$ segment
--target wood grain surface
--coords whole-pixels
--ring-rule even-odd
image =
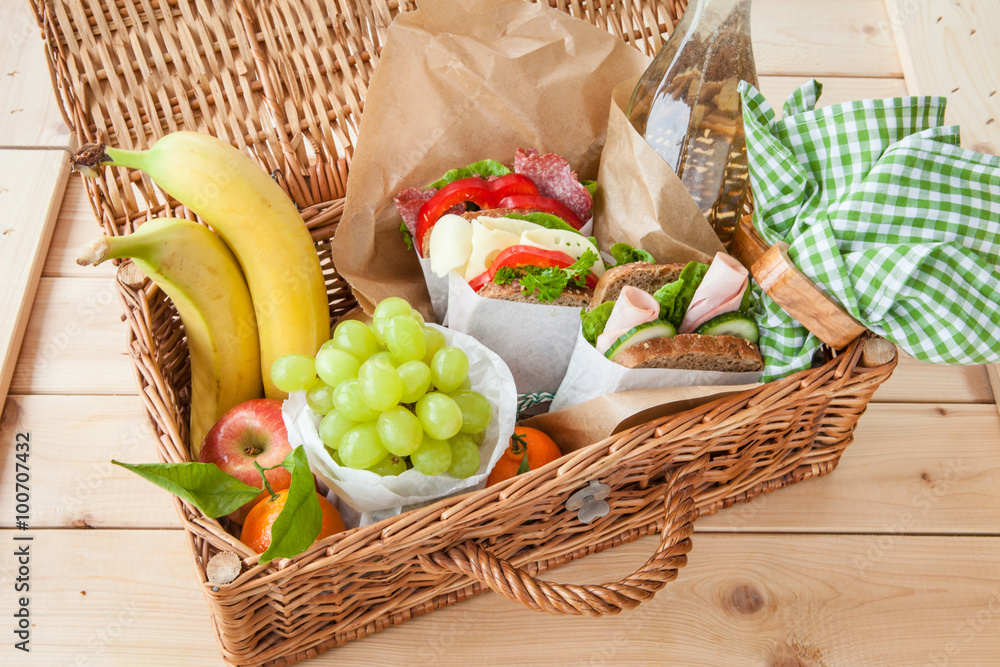
[[[1000,420],[988,367],[955,368],[921,363],[903,355],[894,376],[876,394],[836,472],[698,520],[688,567],[651,602],[616,617],[597,620],[550,617],[525,610],[493,594],[482,595],[328,652],[304,665],[627,665],[995,665],[1000,646]],[[109,464],[112,457],[132,462],[152,461],[156,452],[142,415],[124,345],[125,333],[109,267],[76,267],[78,246],[100,232],[79,178],[72,175],[55,226],[0,425],[0,583],[15,577],[14,537],[31,536],[32,653],[25,655],[0,641],[0,665],[221,666],[184,532],[167,493]],[[752,21],[761,88],[778,112],[788,93],[813,76],[825,84],[821,105],[908,93],[903,76],[908,60],[895,47],[893,16],[885,0],[755,0]],[[656,542],[650,537],[554,570],[544,578],[582,583],[615,579],[646,559]],[[14,445],[17,433],[31,433],[32,507],[30,531],[14,531]],[[47,74],[40,52],[16,51],[0,43],[0,63]],[[15,133],[42,145],[53,140],[52,115],[39,112]],[[18,602],[6,583],[0,587],[0,616],[10,619]],[[930,32],[918,32],[907,47],[941,53]],[[0,0],[0,22],[24,12],[21,0]],[[898,2],[912,12],[930,14],[933,1]],[[44,109],[49,88],[29,88],[37,109]],[[6,105],[11,83],[1,71],[0,100]],[[0,148],[9,145],[9,125],[0,122]]]

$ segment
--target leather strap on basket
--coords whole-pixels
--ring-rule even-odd
[[[658,548],[645,564],[634,573],[618,581],[599,585],[575,585],[554,583],[540,580],[494,555],[475,542],[465,542],[441,552],[430,554],[428,558],[441,568],[471,577],[492,590],[532,609],[558,615],[577,615],[598,616],[618,613],[624,609],[631,609],[652,598],[655,593],[677,577],[679,569],[686,565],[696,511],[694,495],[705,462],[697,460],[675,471],[669,477],[664,498],[665,520]]]

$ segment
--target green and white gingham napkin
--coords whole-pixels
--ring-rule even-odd
[[[797,267],[869,329],[894,342],[912,356],[928,362],[955,364],[1000,362],[1000,158],[960,148],[958,127],[944,125],[945,98],[917,97],[859,101],[814,109],[823,87],[811,80],[789,97],[781,120],[753,85],[741,84],[756,230],[770,244],[783,240],[790,244],[789,255]],[[820,341],[763,294],[760,346],[766,361],[765,382],[808,367]]]

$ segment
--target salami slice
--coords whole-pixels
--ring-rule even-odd
[[[432,187],[421,189],[410,187],[399,192],[394,198],[394,202],[401,217],[410,233],[415,236],[417,219],[420,208],[439,191]],[[466,209],[465,203],[460,203],[448,210],[447,213],[462,214]]]
[[[580,182],[567,161],[559,155],[554,153],[541,154],[535,149],[526,150],[517,148],[514,160],[514,171],[525,175],[532,179],[542,196],[553,198],[567,206],[583,221],[589,220],[593,202],[591,195]]]

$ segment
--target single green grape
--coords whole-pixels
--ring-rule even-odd
[[[431,380],[431,372],[429,367],[421,361],[408,361],[396,368],[404,389],[399,402],[410,404],[417,402],[429,389]]]
[[[436,353],[431,361],[432,383],[440,392],[449,393],[459,388],[468,376],[469,362],[466,353],[458,347],[450,346],[445,346]]]
[[[270,379],[279,390],[289,393],[308,390],[312,386],[316,379],[314,360],[312,356],[296,354],[289,354],[277,358],[272,364],[270,371]]]
[[[488,399],[479,392],[467,390],[458,390],[448,394],[458,405],[462,413],[463,422],[460,432],[468,434],[477,433],[486,429],[492,420],[492,407]]]
[[[459,479],[464,479],[472,476],[478,471],[480,464],[480,452],[478,446],[468,434],[460,433],[449,440],[452,452],[452,461],[448,470],[448,474]]]
[[[320,423],[319,430],[320,437],[326,447],[334,450],[338,448],[342,435],[359,423],[347,417],[340,411],[335,408],[325,414]]]
[[[415,408],[415,412],[426,434],[432,438],[446,440],[459,432],[463,424],[462,413],[457,403],[447,395],[439,392],[430,392],[417,401]]]
[[[425,325],[422,329],[425,345],[425,355],[423,359],[424,363],[430,366],[432,360],[437,351],[446,346],[446,339],[440,330]]]
[[[384,364],[391,367],[396,367],[396,362],[390,353],[386,350],[380,350],[372,355],[367,361],[373,361]]]
[[[308,391],[306,395],[307,403],[312,411],[318,414],[324,415],[334,408],[333,401],[333,388],[325,383],[322,379],[317,379],[316,381]]]
[[[333,400],[336,409],[344,414],[344,416],[357,422],[366,422],[375,420],[379,416],[379,411],[372,409],[365,403],[360,390],[359,380],[353,379],[342,382],[334,388]]]
[[[335,387],[345,380],[357,378],[360,364],[356,357],[350,353],[335,347],[327,347],[325,343],[318,352],[315,358],[315,369],[321,380],[331,387]]]
[[[326,447],[327,451],[331,457],[334,462],[339,466],[343,467],[344,465],[341,459],[337,450]]]
[[[416,309],[411,309],[411,317],[416,321],[422,326],[425,324],[425,320],[422,314]]]
[[[414,414],[404,407],[398,405],[383,412],[376,421],[376,428],[383,444],[391,454],[402,457],[408,456],[420,446],[424,433],[422,426],[419,420]]]
[[[378,343],[369,325],[357,320],[343,320],[336,325],[331,340],[327,342],[336,348],[352,354],[360,363],[366,360],[373,354],[378,351]]]
[[[391,454],[367,469],[382,476],[395,476],[407,471],[407,465],[404,457],[396,456]]]
[[[377,412],[382,412],[398,404],[403,392],[403,386],[398,373],[395,368],[390,365],[370,359],[360,366],[358,379],[361,395],[366,405]]]
[[[405,315],[410,316],[412,309],[408,303],[403,299],[399,297],[387,297],[377,304],[373,312],[371,329],[376,339],[379,343],[384,344],[384,338],[385,326],[392,317],[396,315]]]
[[[396,315],[387,322],[384,329],[384,338],[387,349],[397,363],[418,360],[423,360],[426,350],[422,328],[413,318],[407,315]]]
[[[365,469],[377,463],[389,454],[380,441],[374,423],[361,423],[348,430],[341,439],[337,451],[344,464],[348,467],[356,469]]]
[[[439,475],[449,469],[452,459],[452,450],[448,441],[425,436],[420,446],[410,457],[413,467],[423,474],[431,476]]]

